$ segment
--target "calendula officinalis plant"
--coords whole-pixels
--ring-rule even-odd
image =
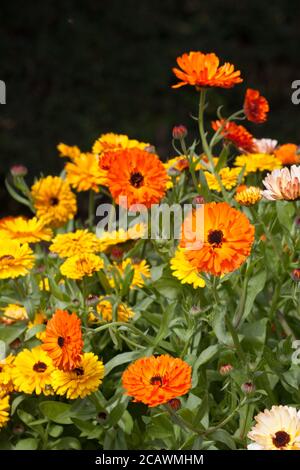
[[[3,217],[0,221],[0,449],[226,449],[300,450],[300,372],[297,340],[300,335],[300,312],[299,295],[300,267],[298,255],[300,247],[300,151],[295,143],[280,144],[271,138],[257,139],[246,127],[262,126],[269,114],[269,101],[258,91],[249,87],[241,98],[241,109],[231,115],[223,107],[217,110],[213,123],[205,119],[211,88],[237,88],[245,80],[233,64],[222,63],[214,53],[189,52],[176,59],[174,93],[194,93],[195,107],[189,130],[181,124],[173,128],[174,153],[163,163],[152,144],[113,133],[101,134],[88,151],[61,143],[57,150],[65,163],[61,175],[39,176],[31,185],[26,180],[27,169],[23,165],[13,166],[5,184],[12,197],[32,211],[32,216]],[[191,206],[183,219],[179,237],[148,237],[154,226],[137,219],[124,230],[118,218],[113,230],[98,232],[96,210],[101,203],[111,203],[112,209],[124,209],[124,197],[130,206],[143,206],[143,214],[150,214],[156,204]],[[77,193],[87,193],[89,213],[86,221],[77,217]],[[198,216],[202,220],[200,245],[195,226]],[[165,222],[158,218],[158,229]]]

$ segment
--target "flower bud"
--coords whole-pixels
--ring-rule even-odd
[[[205,200],[203,196],[196,196],[193,200],[192,202],[194,206],[199,205],[205,204]]]
[[[255,385],[251,382],[244,382],[246,383],[242,384],[241,389],[245,394],[250,394],[254,392],[255,390]]]
[[[296,282],[300,282],[300,268],[297,268],[293,270],[291,274],[292,279]]]
[[[219,372],[222,376],[226,376],[227,375],[233,370],[233,366],[230,364],[225,364],[220,367]]]
[[[99,412],[97,415],[97,418],[96,418],[99,423],[102,423],[106,421],[108,415],[107,414],[105,411],[101,411],[103,412]]]
[[[17,177],[23,177],[27,175],[28,171],[28,170],[25,166],[20,164],[21,165],[13,165],[10,169],[10,173],[11,171],[12,176]]]
[[[178,398],[174,398],[170,400],[169,399],[168,403],[173,410],[176,411],[180,409],[181,407],[181,403],[179,399]]]
[[[112,260],[115,261],[120,261],[122,258],[123,254],[123,250],[120,248],[116,246],[114,247],[112,247],[110,252]]]
[[[173,139],[180,140],[185,138],[187,134],[187,128],[183,125],[177,125],[179,126],[174,126],[172,133]]]
[[[196,315],[200,313],[201,312],[201,308],[199,306],[195,305],[193,305],[190,310],[190,314],[192,315]]]
[[[298,216],[296,217],[294,222],[297,229],[300,229],[300,216]]]
[[[99,297],[96,295],[91,294],[87,297],[86,301],[86,305],[88,306],[92,306],[97,305],[99,301]]]
[[[25,431],[25,427],[20,423],[18,424],[16,424],[12,429],[13,434],[18,435],[20,435],[24,433]]]

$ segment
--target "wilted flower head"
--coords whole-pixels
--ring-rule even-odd
[[[290,169],[286,168],[278,170],[273,170],[271,174],[270,172],[263,181],[263,183],[266,189],[262,193],[264,198],[271,200],[295,200],[299,199],[300,195],[300,166],[293,165]]]

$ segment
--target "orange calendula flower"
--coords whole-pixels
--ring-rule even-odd
[[[204,205],[204,238],[203,243],[199,243],[195,232],[196,222],[200,216],[198,212],[200,209],[195,210],[188,215],[183,224],[182,238],[180,245],[186,249],[185,253],[187,260],[201,272],[209,273],[216,276],[220,276],[238,269],[245,260],[249,256],[254,239],[254,228],[244,214],[233,208],[225,202],[219,203],[212,202]]]
[[[269,105],[267,100],[265,97],[261,96],[258,90],[248,88],[245,95],[244,106],[244,111],[246,116],[248,120],[258,124],[266,121],[269,110]]]
[[[31,189],[31,194],[36,212],[38,217],[42,220],[45,225],[50,225],[54,227],[60,227],[73,218],[77,210],[76,198],[74,194],[71,190],[69,184],[61,178],[57,176],[48,176],[35,182]]]
[[[58,309],[50,320],[48,321],[45,332],[42,339],[43,343],[42,347],[52,359],[55,366],[63,370],[71,370],[80,363],[83,344],[81,326],[81,322],[75,313],[69,314],[67,311]]]
[[[150,407],[154,407],[166,403],[170,400],[188,393],[191,387],[191,367],[185,362],[178,358],[174,358],[168,355],[162,355],[157,357],[153,356],[139,359],[130,365],[123,374],[122,379],[122,383],[127,395],[132,396],[135,402],[142,402]]]
[[[220,133],[225,140],[235,145],[239,149],[243,150],[247,152],[251,152],[254,145],[253,138],[252,134],[249,133],[244,126],[238,125],[234,122],[223,120],[217,120],[212,122],[212,128],[217,132],[220,128]]]
[[[298,146],[297,145],[288,143],[280,146],[274,151],[275,156],[278,158],[283,165],[287,165],[298,164],[300,161],[300,150]]]
[[[173,68],[172,70],[180,82],[171,87],[176,88],[186,85],[190,85],[198,87],[213,87],[230,88],[243,81],[239,70],[235,70],[233,65],[229,63],[219,66],[219,58],[213,53],[203,54],[205,53],[192,51],[177,58],[177,63],[180,68]]]
[[[127,198],[127,207],[136,204],[144,204],[148,209],[151,205],[159,202],[165,194],[168,177],[166,170],[163,164],[156,155],[140,149],[134,148],[122,150],[115,152],[113,161],[108,174],[108,186],[115,201],[120,205],[125,206],[123,198]]]

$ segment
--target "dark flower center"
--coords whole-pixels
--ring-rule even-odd
[[[273,437],[272,441],[276,448],[281,448],[286,446],[290,441],[290,435],[284,431],[279,431],[275,433],[275,437]]]
[[[64,345],[65,340],[64,339],[62,336],[59,336],[57,340],[58,345],[62,348]]]
[[[40,361],[38,361],[35,365],[34,363],[33,369],[35,372],[42,373],[46,371],[47,367],[48,366],[44,363]]]
[[[77,376],[81,376],[84,375],[84,371],[82,367],[76,367],[75,369],[74,367],[74,372],[75,372]]]
[[[155,385],[162,386],[162,378],[159,376],[153,376],[150,380],[151,385]]]
[[[133,187],[138,188],[142,186],[144,178],[142,174],[140,172],[136,172],[132,174],[131,173],[130,182]]]
[[[208,242],[212,245],[216,246],[220,246],[222,244],[223,238],[223,232],[220,230],[210,230],[208,234]]]
[[[51,199],[50,197],[50,204],[51,206],[55,206],[58,205],[59,201],[60,200],[56,197],[52,197]]]
[[[0,374],[3,370],[3,367],[0,366]]]

